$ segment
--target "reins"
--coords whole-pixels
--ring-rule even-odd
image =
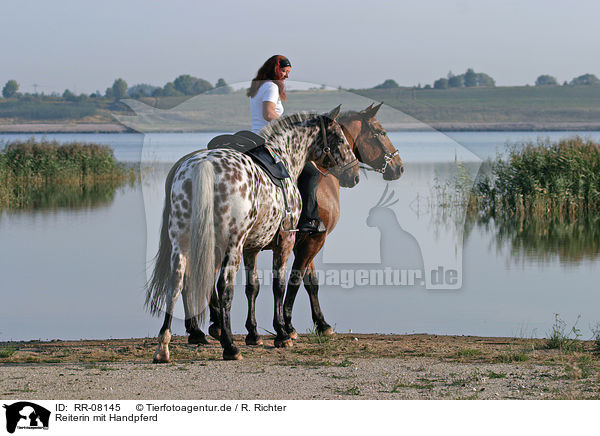
[[[315,166],[322,176],[327,176],[331,173],[333,169],[337,169],[341,171],[344,171],[353,167],[359,164],[357,157],[352,161],[343,165],[338,162],[336,158],[331,151],[331,149],[328,144],[326,130],[324,121],[322,116],[320,117],[321,129],[323,136],[323,140],[324,144],[323,153],[328,157],[334,162],[336,163],[336,166],[328,169],[325,172],[320,169],[318,165]],[[323,160],[322,158],[321,164]]]

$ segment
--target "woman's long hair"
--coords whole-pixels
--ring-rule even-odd
[[[252,81],[251,85],[247,92],[247,97],[254,97],[257,93],[261,85],[267,80],[273,81],[278,87],[281,100],[285,101],[287,100],[283,80],[278,80],[281,74],[280,61],[288,59],[284,56],[280,55],[274,55],[267,60],[258,71],[256,77]]]

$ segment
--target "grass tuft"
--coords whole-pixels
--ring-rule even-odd
[[[5,347],[0,347],[0,358],[8,358],[12,356],[15,352],[16,351],[15,347],[11,346],[7,346]]]
[[[580,329],[577,328],[577,324],[581,316],[578,316],[576,321],[569,331],[567,331],[567,325],[565,321],[560,318],[559,314],[555,314],[555,321],[553,325],[546,345],[548,349],[557,349],[563,352],[571,352],[580,351],[582,348],[582,344],[580,340],[581,334]]]

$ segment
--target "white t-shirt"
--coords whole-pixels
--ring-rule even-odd
[[[257,133],[269,123],[263,118],[263,102],[268,101],[276,104],[275,111],[280,116],[283,114],[284,110],[279,94],[279,90],[277,85],[271,81],[265,81],[260,87],[254,97],[250,97],[251,127],[252,132]]]

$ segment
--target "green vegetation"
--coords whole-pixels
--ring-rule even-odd
[[[573,78],[567,86],[557,86],[556,79],[549,75],[539,75],[534,86],[496,87],[493,78],[484,73],[477,73],[471,68],[461,75],[450,74],[424,86],[400,86],[391,78],[370,89],[349,90],[350,92],[377,101],[381,101],[425,123],[532,123],[526,129],[542,128],[534,123],[586,123],[578,128],[589,129],[600,124],[600,81],[592,73]],[[198,106],[182,108],[186,128],[180,127],[180,117],[171,117],[171,125],[150,129],[189,130],[200,124],[199,130],[230,130],[248,128],[248,100],[243,90],[234,93],[222,77],[214,85],[203,79],[184,74],[161,86],[138,84],[129,87],[123,79],[116,79],[103,95],[98,91],[90,95],[76,94],[69,90],[51,95],[20,93],[18,83],[14,80],[8,81],[3,88],[4,99],[0,99],[0,123],[12,123],[74,121],[97,123],[114,123],[113,115],[132,115],[131,111],[117,100],[127,97],[139,99],[155,108],[170,109],[193,96],[203,94],[203,102]],[[348,109],[358,109],[358,106],[349,106],[340,86],[339,91],[310,90],[306,91],[291,91],[285,111],[308,110],[329,110],[340,102]],[[392,131],[400,121],[397,113],[394,119],[386,119],[385,113],[381,113],[381,120],[390,124]],[[202,128],[204,121],[215,119],[215,123]],[[193,112],[192,122],[188,124],[186,112]]]
[[[2,90],[2,94],[4,98],[11,98],[15,96],[16,96],[19,87],[18,83],[14,80],[9,80],[5,85]]]
[[[22,121],[48,121],[52,122],[68,120],[81,120],[98,116],[103,108],[108,117],[108,109],[113,109],[109,105],[96,102],[91,99],[86,101],[71,97],[67,94],[68,99],[64,99],[48,97],[41,98],[33,97],[24,97],[20,99],[13,99],[4,101],[0,101],[0,118],[10,119]]]
[[[567,323],[559,317],[559,314],[555,314],[555,320],[546,346],[550,349],[557,349],[562,352],[568,352],[581,351],[582,347],[582,344],[580,340],[581,334],[580,330],[576,327],[580,317],[579,316],[573,326],[567,331]]]
[[[460,358],[461,357],[472,357],[479,356],[483,354],[480,350],[474,349],[462,349],[457,352],[455,356]]]
[[[550,75],[541,75],[536,79],[535,86],[543,86],[552,85],[557,86],[558,84],[556,78]]]
[[[118,165],[109,147],[96,144],[72,143],[60,146],[57,142],[43,141],[39,142],[32,139],[25,141],[18,141],[7,144],[0,153],[0,209],[60,207],[77,207],[88,206],[112,201],[117,187],[133,177],[133,173]]]
[[[578,122],[597,123],[600,118],[600,86],[522,86],[518,87],[471,87],[440,89],[427,89],[407,88],[352,90],[352,92],[376,101],[383,101],[388,105],[424,122],[514,123],[521,122],[533,123],[538,122],[553,123]]]
[[[597,352],[600,352],[600,323],[597,323],[592,329],[593,337],[595,348]]]
[[[600,85],[600,79],[599,79],[593,74],[585,74],[580,76],[579,76],[571,80],[570,85],[574,86],[578,86],[585,85],[583,86],[594,85]]]
[[[500,157],[482,166],[478,179],[471,192],[472,180],[465,181],[463,173],[459,170],[454,191],[449,193],[447,187],[438,188],[438,199],[443,208],[453,205],[466,208],[467,216],[466,228],[467,234],[474,225],[495,231],[497,244],[507,244],[516,260],[522,255],[539,260],[558,258],[564,263],[597,258],[600,252],[600,145],[576,136],[556,143],[541,139],[536,143],[515,144],[506,157]]]
[[[362,395],[360,389],[357,385],[353,385],[344,390],[342,389],[337,389],[336,392],[343,395],[355,396],[359,396]]]
[[[555,143],[540,140],[536,143],[526,143],[519,147],[515,146],[509,153],[508,159],[498,158],[490,168],[490,173],[476,184],[476,198],[479,203],[477,208],[494,216],[505,215],[559,217],[570,219],[580,217],[600,215],[600,146],[592,141],[575,137]]]
[[[3,346],[5,347],[0,347],[0,358],[8,358],[12,356],[15,353],[16,349],[12,346]]]
[[[506,351],[502,352],[496,359],[498,363],[506,363],[523,362],[527,361],[531,358],[528,354],[528,350],[523,349],[521,350],[514,350],[510,346]]]
[[[127,94],[128,85],[127,84],[123,79],[119,78],[114,81],[114,82],[111,89],[111,97],[118,99],[124,98]]]
[[[395,88],[399,88],[399,86],[397,82],[392,79],[387,79],[381,84],[375,86],[374,89],[384,89]]]
[[[451,72],[448,73],[447,78],[441,78],[435,81],[433,85],[434,89],[458,88],[463,87],[495,87],[495,82],[493,78],[484,73],[476,73],[471,67],[463,74],[459,75],[455,75]]]

